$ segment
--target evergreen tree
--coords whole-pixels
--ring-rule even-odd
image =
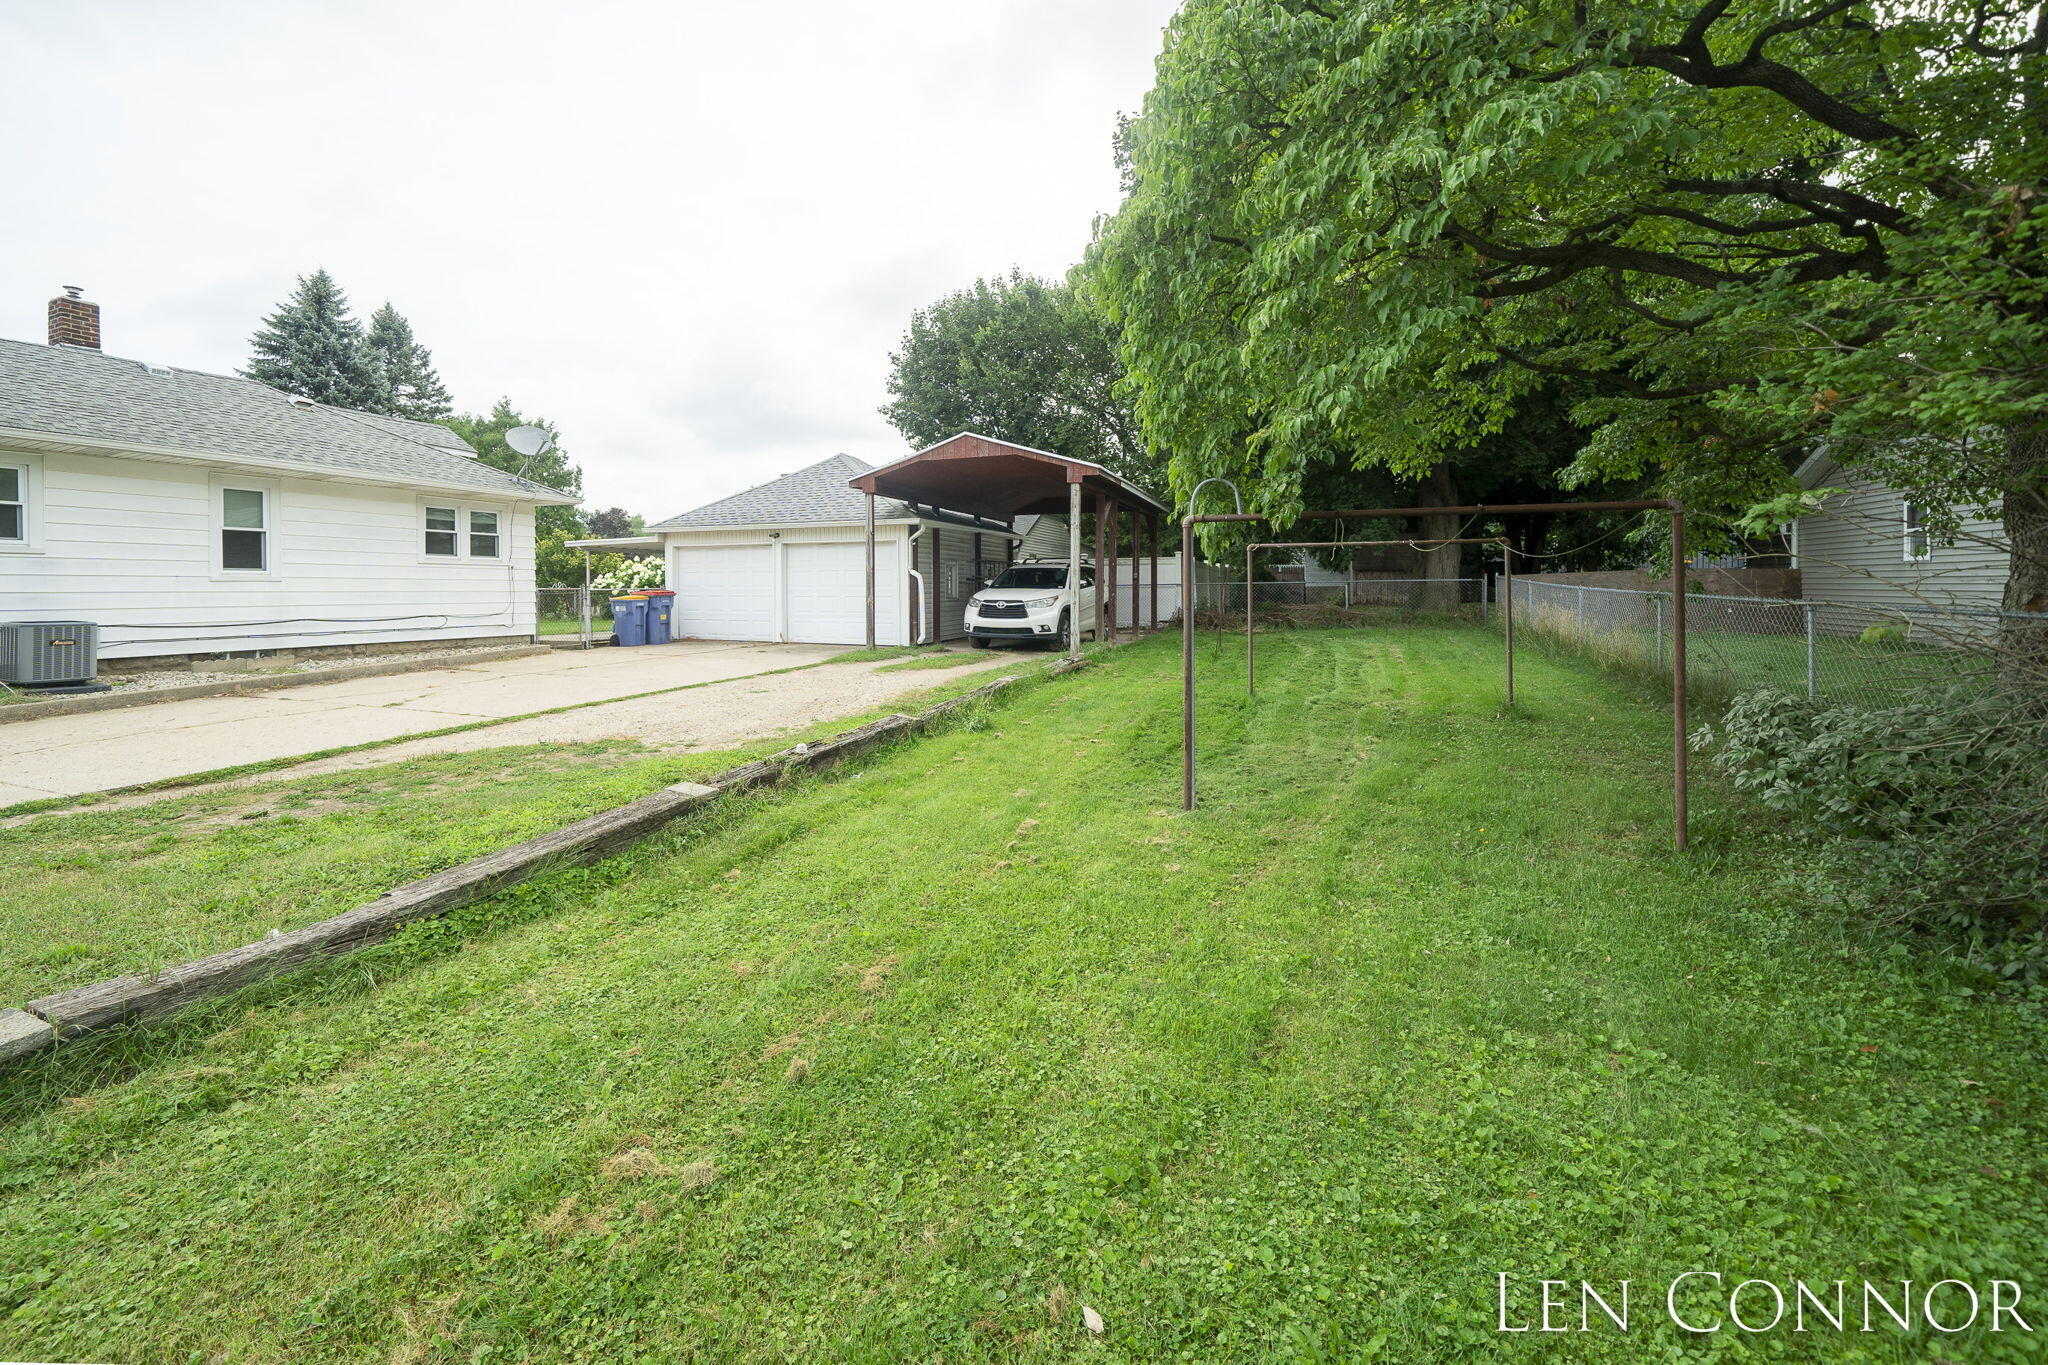
[[[417,342],[408,320],[387,301],[372,316],[366,339],[382,374],[386,402],[381,410],[395,416],[424,421],[442,422],[452,415],[451,399],[432,363],[431,352]]]
[[[300,277],[291,298],[267,319],[252,339],[254,355],[243,375],[281,390],[337,407],[374,412],[388,411],[382,378],[360,324],[350,314],[346,297],[326,270],[318,268],[312,275]]]

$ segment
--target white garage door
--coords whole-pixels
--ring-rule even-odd
[[[674,607],[673,634],[706,639],[765,641],[775,640],[773,547],[766,545],[741,546],[679,546],[674,552],[671,586],[677,591]]]
[[[786,638],[793,642],[859,645],[865,641],[866,554],[864,541],[827,543],[790,543],[785,546]],[[903,642],[903,598],[898,577],[896,545],[877,545],[877,641],[883,645]]]

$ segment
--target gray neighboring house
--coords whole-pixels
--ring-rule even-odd
[[[659,544],[666,561],[668,586],[676,592],[672,629],[676,636],[703,639],[860,645],[866,639],[866,497],[847,483],[874,467],[843,453],[763,484],[648,526],[644,539]],[[965,603],[981,583],[1011,561],[1019,534],[1001,522],[880,498],[876,500],[878,645],[923,644],[964,637]]]
[[[1929,532],[1924,507],[1899,491],[1841,466],[1822,448],[1800,465],[1794,476],[1804,489],[1833,488],[1845,490],[1828,500],[1825,513],[1800,519],[1791,527],[1790,544],[1793,566],[1799,570],[1802,597],[1889,611],[1929,607],[1996,611],[2001,605],[2010,563],[2001,522],[1980,516],[1965,518],[1961,536],[1946,544]]]
[[[0,621],[83,620],[100,624],[102,658],[130,660],[532,637],[534,513],[538,506],[573,504],[570,496],[482,464],[468,445],[444,426],[327,407],[249,380],[115,357],[100,351],[99,307],[70,291],[50,304],[49,344],[0,340]]]

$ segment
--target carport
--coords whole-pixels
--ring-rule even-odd
[[[849,484],[866,495],[866,643],[876,644],[876,499],[878,495],[937,512],[941,509],[1008,522],[1027,514],[1066,515],[1068,530],[1067,610],[1076,626],[1070,633],[1070,651],[1079,653],[1081,530],[1084,510],[1093,511],[1095,552],[1094,605],[1099,639],[1116,634],[1118,603],[1117,563],[1124,524],[1128,517],[1133,561],[1142,535],[1149,547],[1151,610],[1147,618],[1157,625],[1159,522],[1172,511],[1167,504],[1097,464],[972,433],[961,433],[898,461],[850,479]],[[1131,583],[1130,622],[1140,621],[1137,582]]]

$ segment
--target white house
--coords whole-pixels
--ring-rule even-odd
[[[873,467],[842,453],[757,487],[650,525],[645,538],[660,542],[668,565],[668,586],[676,591],[672,629],[677,636],[707,639],[858,644],[864,640],[866,600],[866,499],[847,482]],[[1011,561],[1018,534],[1000,521],[877,499],[877,644],[930,643],[964,637],[964,604],[981,583]]]
[[[480,463],[471,448],[444,426],[338,409],[298,399],[249,379],[184,370],[102,354],[98,309],[72,292],[50,304],[50,344],[0,340],[0,621],[83,620],[100,624],[102,658],[127,659],[532,637],[534,510],[575,499]]]
[[[1841,489],[1818,514],[1794,522],[1789,538],[1793,564],[1799,571],[1802,597],[1889,610],[1923,608],[1993,610],[2000,608],[2011,561],[2001,523],[1983,516],[1965,517],[1958,536],[1946,540],[1929,530],[1925,507],[1901,492],[1840,466],[1824,449],[1810,456],[1794,473],[1802,487]]]

